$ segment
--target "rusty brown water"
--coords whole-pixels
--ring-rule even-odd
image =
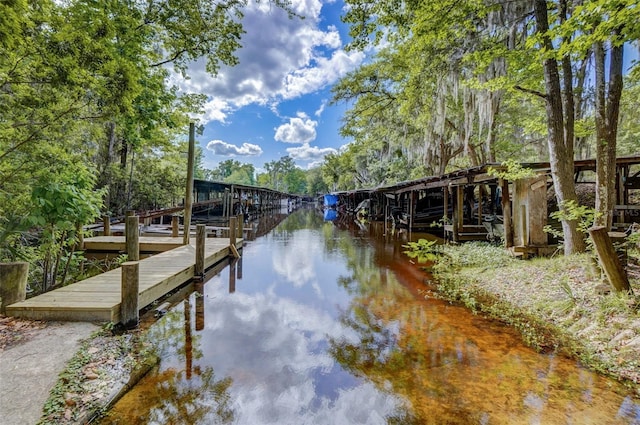
[[[539,354],[523,345],[519,336],[508,327],[475,315],[463,308],[425,296],[425,275],[409,263],[397,238],[375,236],[376,229],[326,222],[314,211],[297,211],[267,235],[245,245],[242,261],[226,269],[149,328],[162,362],[111,409],[103,424],[480,424],[640,424],[640,403],[623,386],[582,368],[575,362],[553,354]]]

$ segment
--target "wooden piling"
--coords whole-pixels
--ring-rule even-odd
[[[13,262],[9,263],[0,263],[0,313],[5,314],[7,306],[25,300],[26,298],[26,290],[28,275],[29,263],[25,262]]]
[[[242,239],[243,237],[244,223],[244,217],[242,213],[241,213],[237,215],[237,234],[236,232],[237,237]]]
[[[190,237],[191,212],[193,199],[194,183],[195,144],[195,127],[194,123],[190,123],[189,128],[189,142],[188,153],[187,176],[184,211],[184,223],[183,244],[188,246]]]
[[[627,276],[619,260],[605,226],[597,226],[589,229],[589,235],[591,236],[599,261],[601,267],[610,284],[619,292],[624,291],[628,293],[632,292]]]
[[[204,224],[198,224],[196,227],[196,247],[195,254],[196,256],[195,261],[194,278],[199,279],[203,279],[204,273],[205,250],[206,232],[206,228]]]
[[[132,329],[137,327],[139,322],[139,309],[138,305],[139,287],[139,261],[129,261],[122,264],[121,285],[120,322],[125,329]]]
[[[127,232],[128,224],[127,218],[135,215],[135,211],[133,210],[126,210],[125,213],[124,223],[125,225],[125,229],[124,233],[126,237]],[[137,228],[137,225],[136,226]]]
[[[172,224],[171,222],[172,230],[172,237],[178,237],[179,235],[179,218],[177,215],[173,215],[172,218]]]
[[[126,249],[127,257],[128,261],[137,261],[140,259],[139,250],[139,241],[138,216],[128,216],[126,219],[126,232],[125,236],[126,240]]]
[[[454,242],[458,243],[460,238],[459,235],[463,229],[464,217],[464,186],[456,186],[456,196],[453,217],[453,233],[452,237]]]
[[[103,221],[103,236],[111,236],[110,217],[106,215],[105,215],[102,217]]]
[[[500,179],[499,183],[501,188],[501,198],[503,213],[503,221],[505,244],[505,248],[509,248],[514,246],[513,233],[511,204],[509,190],[509,182],[504,179]]]
[[[229,244],[235,247],[236,243],[237,225],[237,217],[230,217],[229,220]]]
[[[441,190],[443,190],[443,217],[442,217],[444,220],[443,224],[447,224],[448,220],[449,197],[449,191],[448,187],[445,187]]]

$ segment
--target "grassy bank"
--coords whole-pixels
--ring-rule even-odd
[[[572,256],[523,260],[512,258],[503,248],[481,243],[470,243],[457,246],[438,246],[437,259],[432,269],[439,295],[453,301],[460,301],[473,310],[501,320],[517,328],[527,344],[541,351],[555,350],[579,359],[585,366],[621,380],[633,387],[640,396],[640,325],[640,298],[636,295],[618,294],[609,291],[609,286],[601,279],[599,270],[592,255],[585,254]],[[635,294],[640,294],[640,280],[632,275],[630,281]],[[637,259],[630,257],[632,264]]]

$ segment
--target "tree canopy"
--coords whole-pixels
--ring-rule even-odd
[[[373,49],[377,52],[370,61],[346,77],[334,87],[334,102],[345,101],[352,105],[345,116],[342,132],[355,140],[345,151],[329,157],[324,167],[326,179],[336,188],[345,189],[372,186],[411,177],[412,172],[438,174],[457,168],[516,157],[521,161],[550,161],[559,208],[577,199],[573,178],[573,161],[595,153],[598,165],[597,188],[598,217],[610,224],[614,206],[613,177],[616,154],[637,150],[638,142],[626,135],[624,149],[618,149],[618,123],[627,130],[633,121],[620,109],[625,107],[622,68],[625,46],[637,40],[640,9],[634,1],[607,1],[537,0],[480,2],[475,0],[418,2],[347,0],[348,7],[343,19],[350,27],[353,49]],[[582,237],[576,233],[576,222],[563,220],[566,252],[583,250]],[[387,163],[387,167],[376,170],[376,163]]]

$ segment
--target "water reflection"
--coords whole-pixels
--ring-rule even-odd
[[[366,233],[379,234],[380,228],[359,229],[356,233],[341,230],[318,213],[303,211],[295,213],[273,231],[245,246],[242,261],[224,269],[150,329],[162,361],[157,371],[147,377],[115,407],[104,423],[265,424],[489,424],[640,423],[638,402],[614,382],[579,368],[571,361],[551,355],[540,355],[522,346],[519,337],[502,325],[470,314],[465,309],[421,296],[424,276],[403,258],[401,243],[366,237]]]

